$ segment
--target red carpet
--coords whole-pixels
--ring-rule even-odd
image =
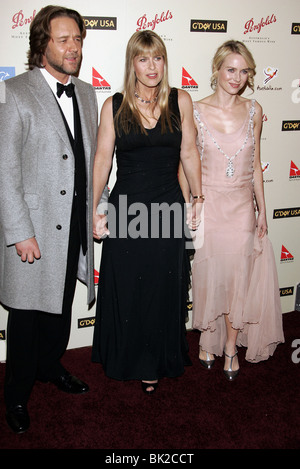
[[[150,397],[143,394],[139,382],[118,382],[105,377],[100,365],[91,362],[91,347],[67,351],[63,360],[67,369],[90,385],[90,392],[81,396],[71,396],[61,393],[52,385],[39,383],[35,385],[28,407],[31,419],[31,429],[23,435],[14,435],[6,425],[4,404],[2,395],[5,364],[0,364],[0,449],[104,449],[103,454],[122,454],[121,450],[128,450],[128,454],[135,454],[133,450],[148,449],[189,453],[198,449],[300,449],[300,364],[292,362],[292,354],[296,349],[292,347],[293,340],[300,339],[300,311],[284,314],[285,344],[280,345],[273,356],[267,361],[256,365],[245,362],[243,348],[239,352],[241,371],[237,381],[228,383],[222,373],[223,359],[219,358],[211,371],[203,369],[197,358],[199,335],[195,330],[187,332],[193,366],[187,368],[183,376],[179,378],[162,380],[155,395]],[[300,344],[298,353],[294,354],[300,358]]]

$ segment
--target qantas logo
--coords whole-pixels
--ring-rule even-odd
[[[109,91],[111,90],[111,86],[110,85],[98,72],[95,68],[92,68],[92,83],[93,87],[97,90]]]
[[[196,90],[198,89],[198,85],[196,82],[186,70],[182,67],[182,89],[187,89],[191,90],[195,89]]]
[[[98,285],[99,281],[99,273],[95,268],[94,271],[94,284],[97,285]]]
[[[294,258],[290,252],[282,245],[281,254],[281,263],[290,262],[294,261]]]
[[[290,180],[299,179],[300,179],[300,171],[298,167],[297,167],[293,161],[291,161],[290,167],[290,171],[289,178]]]

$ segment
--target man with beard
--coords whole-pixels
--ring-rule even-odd
[[[6,420],[14,432],[19,433],[26,431],[30,424],[27,405],[35,380],[54,383],[60,390],[70,393],[80,394],[88,391],[88,385],[65,370],[60,361],[67,347],[70,331],[72,306],[77,277],[87,285],[87,303],[94,301],[92,215],[92,188],[91,179],[98,121],[97,101],[93,87],[77,78],[82,58],[82,44],[86,33],[83,19],[75,10],[55,6],[47,6],[36,15],[30,27],[30,49],[28,53],[28,71],[1,84],[0,123],[1,134],[0,145],[0,301],[9,311],[7,330],[7,355],[4,391],[6,407]]]

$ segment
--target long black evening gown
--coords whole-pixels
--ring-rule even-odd
[[[102,363],[106,376],[120,380],[153,380],[165,377],[173,377],[181,375],[184,371],[184,366],[190,364],[185,331],[186,304],[189,281],[189,266],[187,252],[185,248],[185,230],[184,201],[178,180],[178,169],[182,134],[174,116],[180,118],[178,104],[178,92],[174,87],[169,96],[169,105],[173,113],[174,130],[161,134],[161,123],[159,119],[155,128],[147,130],[147,135],[133,130],[127,135],[116,136],[117,179],[109,200],[108,227],[111,233],[103,242],[98,290],[92,357],[93,361]],[[114,116],[122,101],[122,95],[118,93],[113,96],[113,108]],[[161,209],[159,218],[161,225],[157,235],[158,205]],[[141,216],[147,206],[148,219]],[[175,203],[175,211],[170,210],[170,206]],[[136,237],[136,231],[140,231],[140,236]]]

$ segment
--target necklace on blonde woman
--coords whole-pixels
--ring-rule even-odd
[[[152,104],[156,102],[157,101],[157,97],[156,97],[152,100],[145,100],[138,95],[136,91],[135,90],[135,94],[134,92],[136,98],[138,99],[142,102],[148,104]]]

